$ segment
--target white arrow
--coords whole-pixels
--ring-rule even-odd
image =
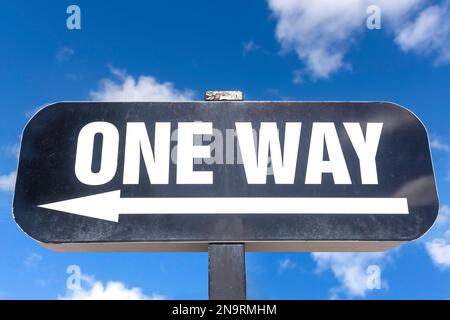
[[[120,214],[409,214],[407,198],[326,198],[260,197],[174,197],[158,198],[154,197],[144,198],[122,198],[120,190],[41,205],[38,207],[109,221],[118,222]]]

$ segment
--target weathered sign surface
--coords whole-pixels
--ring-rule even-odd
[[[381,250],[421,237],[432,225],[438,213],[438,201],[427,133],[419,119],[405,108],[390,103],[304,102],[203,102],[113,103],[55,103],[39,111],[28,123],[23,133],[13,209],[16,222],[28,234],[46,247],[57,250],[89,250],[188,251],[207,250],[207,244],[214,242],[245,242],[247,250],[278,251],[326,250],[330,251]]]

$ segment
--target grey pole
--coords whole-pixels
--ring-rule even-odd
[[[208,247],[208,287],[210,300],[246,300],[246,283],[245,260],[245,245],[241,243],[211,243]],[[205,101],[243,101],[243,93],[240,91],[207,91],[205,94]]]
[[[209,295],[210,300],[246,300],[246,283],[245,260],[245,244],[225,244],[219,243],[217,244],[210,244],[208,248],[208,256],[209,260],[208,271],[209,275],[208,279]]]

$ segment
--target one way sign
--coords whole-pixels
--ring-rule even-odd
[[[44,108],[31,119],[23,133],[13,209],[16,222],[25,232],[48,248],[67,251],[82,250],[205,251],[209,242],[246,243],[247,250],[264,251],[361,251],[384,250],[405,241],[417,239],[431,227],[437,216],[438,202],[427,132],[419,119],[405,108],[390,103],[290,102],[176,102],[154,103],[87,103],[57,103]]]

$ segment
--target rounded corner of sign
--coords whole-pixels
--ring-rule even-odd
[[[64,248],[62,245],[53,243],[49,243],[37,240],[36,240],[39,244],[40,245],[46,249],[51,251],[53,252],[57,252],[57,253],[61,252],[65,252],[68,250],[64,250]]]
[[[33,240],[46,247],[47,243],[46,244],[45,240],[40,239],[40,237],[36,235],[32,232],[24,225],[20,222],[20,219],[18,219],[13,206],[12,212],[12,216],[14,221],[18,228],[30,238]]]
[[[23,232],[31,237],[29,233],[29,232],[26,231],[20,222],[20,221],[17,217],[16,212],[14,208],[14,206],[13,205],[11,212],[12,212],[12,216],[13,220],[19,229],[21,229]],[[33,236],[32,238],[34,239]]]
[[[423,228],[420,233],[414,236],[410,239],[407,240],[410,241],[417,241],[425,237],[433,228],[437,223],[439,212],[439,204],[436,211],[435,209],[434,217],[431,223]]]
[[[64,250],[63,246],[58,243],[56,243],[48,242],[44,240],[39,238],[40,237],[35,237],[27,233],[31,238],[41,246],[44,247],[44,248],[54,252],[62,252],[66,251]]]
[[[410,109],[398,103],[390,101],[384,101],[380,103],[386,106],[400,110],[409,116],[413,118],[419,123],[426,133],[427,133],[426,127],[425,126],[421,119]]]
[[[45,242],[39,239],[39,237],[38,237],[28,230],[22,225],[17,220],[15,216],[13,214],[14,220],[18,228],[30,238],[35,241],[42,245],[45,243]]]
[[[408,114],[409,115],[411,115],[418,119],[418,117],[408,108],[398,103],[391,101],[382,101],[381,104],[388,107],[397,109],[402,111]]]
[[[63,104],[63,102],[53,102],[41,106],[38,108],[36,110],[33,114],[29,119],[27,125],[30,123],[40,115],[45,112],[49,109],[53,108],[59,105]]]
[[[42,112],[47,110],[47,109],[55,107],[59,105],[63,104],[63,102],[58,101],[56,102],[52,102],[44,105],[39,108],[34,115],[36,115]]]

